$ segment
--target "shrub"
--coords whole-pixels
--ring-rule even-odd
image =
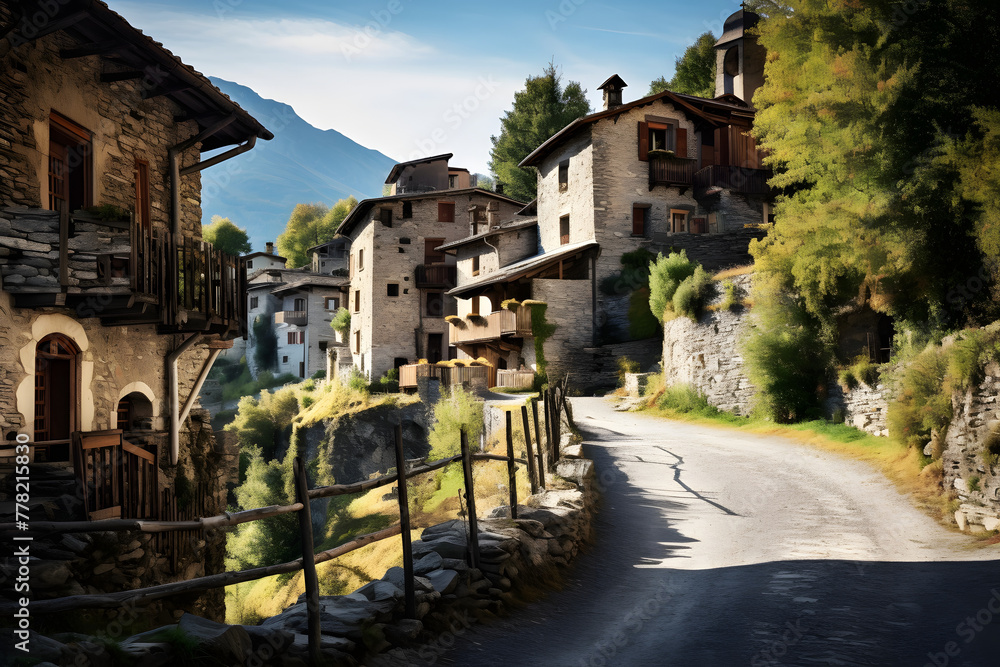
[[[241,448],[257,447],[263,458],[268,461],[273,455],[276,445],[277,435],[290,424],[292,419],[298,413],[298,401],[293,390],[288,388],[273,393],[263,390],[259,399],[249,396],[243,397],[239,402],[236,416],[231,423],[226,426],[226,430],[235,433]]]
[[[629,334],[633,340],[640,340],[654,337],[660,332],[660,324],[649,308],[649,287],[641,287],[631,294],[628,312],[629,328]]]
[[[723,299],[719,307],[724,310],[733,310],[742,306],[742,302],[743,296],[741,288],[731,280],[725,279],[721,284],[724,294]]]
[[[391,393],[398,393],[399,389],[399,374],[398,369],[393,368],[386,371],[377,381],[372,383],[368,388],[370,392]]]
[[[671,307],[676,316],[685,316],[693,320],[697,320],[701,313],[705,301],[712,293],[714,283],[711,277],[701,266],[697,265],[692,275],[688,277],[677,286],[674,292]]]
[[[980,487],[981,477],[978,475],[973,475],[969,477],[967,483],[967,487],[970,492],[976,492],[980,491]]]
[[[460,448],[460,430],[465,429],[470,444],[477,443],[483,428],[483,403],[472,394],[465,391],[459,387],[455,387],[448,395],[443,396],[434,407],[434,424],[428,436],[428,440],[431,447],[429,458],[434,460],[458,454]]]
[[[993,429],[984,441],[982,450],[981,457],[988,471],[992,471],[1000,462],[1000,434],[997,427]]]
[[[303,391],[307,392],[311,392],[315,390],[315,382],[311,379],[310,379],[302,383],[301,387]]]
[[[367,377],[356,367],[352,367],[347,384],[350,389],[359,392],[363,392],[368,391],[368,382]]]
[[[672,252],[667,256],[658,253],[655,262],[649,266],[649,287],[650,293],[649,302],[650,310],[655,317],[663,321],[668,310],[671,306],[675,291],[684,280],[694,274],[696,265],[687,258],[686,252],[682,250],[679,254]]]
[[[298,519],[291,513],[239,525],[227,538],[227,570],[237,570],[274,564],[293,560],[299,551]],[[291,501],[286,491],[291,482],[287,477],[291,472],[291,465],[284,465],[276,461],[265,461],[260,451],[253,451],[246,472],[246,481],[234,490],[239,507],[244,509],[287,504]],[[285,459],[289,461],[295,456],[295,449],[290,447]]]
[[[301,399],[301,406],[303,410],[311,406],[314,402],[314,398],[311,396],[303,396]]]
[[[880,383],[880,367],[876,364],[871,362],[867,356],[861,355],[855,359],[853,364],[841,370],[838,375],[839,382],[846,391],[852,390],[862,383],[871,388],[875,388]]]
[[[335,313],[330,324],[331,328],[339,334],[345,341],[349,335],[351,324],[351,312],[346,308],[341,306]]]
[[[888,407],[887,419],[890,435],[899,442],[908,446],[922,449],[931,437],[932,431],[944,432],[953,417],[950,393],[944,390],[947,361],[938,346],[931,344],[907,363],[902,364],[892,378],[895,391],[895,399]]]
[[[625,375],[631,373],[636,373],[640,372],[640,366],[638,361],[633,360],[626,356],[622,356],[617,359],[619,387],[624,386],[625,382]]]
[[[689,385],[674,385],[666,388],[657,400],[656,404],[660,409],[671,410],[679,413],[709,416],[716,416],[720,411],[708,403],[707,398]]]
[[[315,372],[311,377],[311,379],[316,380],[322,380],[326,378],[326,369],[320,369]]]

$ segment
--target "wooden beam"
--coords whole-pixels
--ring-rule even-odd
[[[133,80],[141,78],[145,75],[142,71],[134,71],[114,72],[105,72],[100,75],[100,81],[103,83],[110,83],[129,80]]]
[[[142,96],[143,99],[151,99],[160,96],[169,95],[193,89],[194,86],[182,83],[171,86],[165,86],[149,90],[143,91]]]
[[[105,54],[123,47],[124,46],[120,40],[108,41],[92,43],[72,48],[60,49],[59,56],[63,59],[72,59],[82,57]]]

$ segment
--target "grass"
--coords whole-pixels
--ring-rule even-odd
[[[664,418],[729,428],[764,435],[785,437],[801,443],[871,464],[893,482],[901,492],[910,496],[915,505],[942,523],[956,510],[953,494],[942,486],[943,468],[940,460],[931,462],[919,449],[905,446],[889,438],[874,436],[847,425],[819,420],[788,424],[781,424],[757,418],[739,416],[717,410],[691,389],[682,387],[665,388],[661,384],[652,388],[644,411]]]

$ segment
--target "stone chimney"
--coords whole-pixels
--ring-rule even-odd
[[[622,89],[628,85],[621,79],[619,75],[615,74],[604,82],[598,89],[603,90],[604,95],[603,98],[604,101],[603,110],[608,111],[622,106]]]
[[[273,242],[269,241],[267,242],[266,243],[266,254],[271,255],[275,254],[274,253],[274,246]]]

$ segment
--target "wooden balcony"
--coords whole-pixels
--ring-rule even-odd
[[[531,320],[531,308],[524,306],[519,306],[516,312],[503,309],[478,318],[464,318],[459,326],[450,321],[449,340],[450,344],[455,345],[486,342],[499,339],[504,336],[523,337],[532,335]]]
[[[691,187],[697,160],[686,158],[652,156],[648,158],[649,172],[649,189],[652,190],[657,185]]]
[[[457,271],[456,266],[443,264],[423,264],[416,267],[416,286],[419,288],[432,288],[449,289],[456,286],[457,278]]]
[[[478,379],[488,384],[490,367],[486,366],[451,366],[432,364],[408,364],[400,367],[400,389],[410,389],[418,387],[418,377],[430,377],[437,378],[441,381],[442,385],[449,386],[471,382]]]
[[[97,317],[106,326],[154,324],[161,334],[192,332],[218,334],[227,339],[244,336],[246,325],[246,284],[239,258],[216,250],[211,244],[184,235],[174,236],[161,228],[143,232],[129,221],[106,221],[82,215],[60,217],[59,212],[21,208],[0,210],[0,268],[4,289],[13,296],[16,308],[68,308],[79,318]]]
[[[274,318],[274,324],[285,324],[301,326],[307,325],[307,311],[280,311],[275,313]]]
[[[714,165],[703,168],[694,174],[694,187],[696,197],[702,197],[709,193],[710,188],[720,188],[734,193],[754,195],[768,195],[772,192],[767,181],[774,175],[770,169],[756,169],[732,166]]]

